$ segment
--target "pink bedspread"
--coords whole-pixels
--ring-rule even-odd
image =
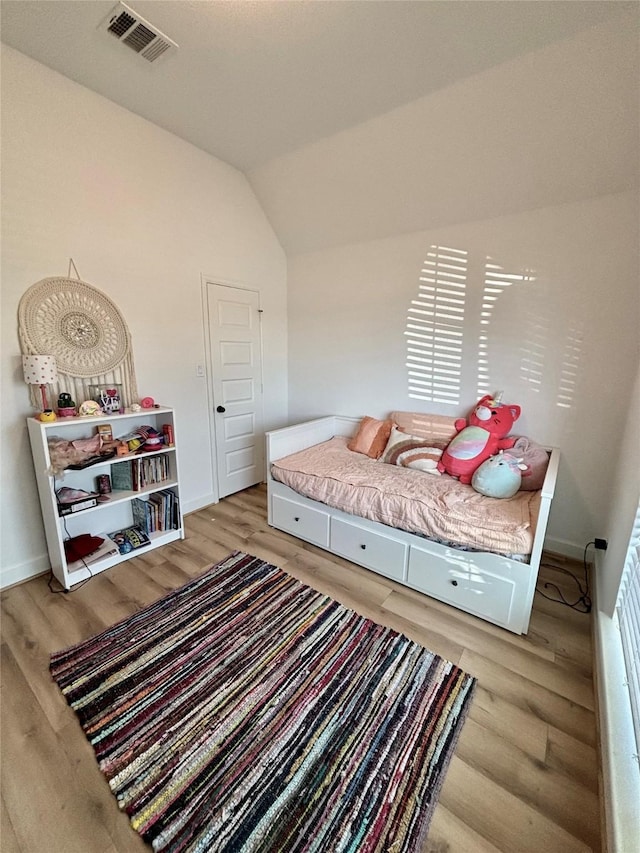
[[[495,499],[480,495],[471,486],[462,484],[448,475],[437,476],[419,471],[379,462],[359,453],[348,450],[345,437],[335,437],[330,440],[281,459],[272,464],[272,476],[300,494],[351,514],[442,541],[453,541],[467,547],[505,554],[530,555],[540,497],[539,492],[520,491],[511,499]]]

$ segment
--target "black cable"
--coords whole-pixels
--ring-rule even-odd
[[[592,606],[589,584],[589,579],[586,556],[589,546],[595,545],[595,541],[591,541],[585,546],[583,554],[584,580],[584,589],[578,577],[573,573],[565,568],[548,563],[540,563],[542,565],[568,575],[573,579],[578,587],[580,594],[579,598],[575,602],[571,603],[566,599],[558,586],[551,582],[544,582],[544,589],[553,588],[557,593],[560,598],[554,598],[545,594],[541,589],[535,588],[538,593],[548,600],[565,605],[577,611],[585,614],[591,612]]]
[[[85,579],[77,584],[71,589],[67,589],[63,587],[59,589],[53,589],[52,584],[54,577],[52,569],[50,571],[48,582],[49,591],[55,594],[75,592],[95,577],[86,561],[81,558],[81,560],[85,568],[89,571],[90,577]]]
[[[52,584],[54,580],[54,576],[51,568],[47,584],[51,593],[58,594],[62,593],[66,594],[79,589],[95,577],[89,566],[85,561],[84,558],[80,558],[82,563],[89,573],[90,577],[85,579],[73,587],[73,590],[68,590],[61,586],[61,589],[53,589]],[[63,525],[67,538],[62,541],[67,541],[72,538],[68,530],[65,517],[63,517]],[[54,492],[57,498],[56,479],[54,474],[53,479]]]

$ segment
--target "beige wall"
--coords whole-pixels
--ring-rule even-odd
[[[107,293],[120,308],[131,331],[140,393],[177,408],[184,505],[186,510],[212,502],[214,494],[205,379],[196,377],[196,365],[205,363],[200,275],[261,290],[264,315],[265,420],[267,428],[283,424],[287,407],[286,262],[283,251],[243,174],[10,48],[2,46],[2,369],[2,496],[2,583],[12,582],[48,566],[25,422],[31,411],[21,369],[17,325],[17,303],[27,287],[43,278],[66,274],[72,256],[82,278]]]
[[[513,431],[561,448],[562,458],[556,498],[552,509],[547,547],[581,558],[585,543],[606,534],[617,453],[627,415],[638,358],[638,205],[636,193],[624,193],[482,222],[422,232],[296,256],[289,260],[290,421],[328,413],[381,416],[396,408],[464,415],[477,399],[479,334],[488,333],[488,374],[491,391],[505,390],[505,401],[522,405],[522,415]],[[408,386],[406,328],[409,304],[416,298],[423,261],[431,245],[457,248],[468,253],[462,377],[458,404],[431,403],[410,397]],[[512,284],[499,295],[489,326],[481,327],[478,322],[486,281],[484,264],[488,257],[509,274],[527,273],[530,279]],[[637,478],[637,467],[626,475]]]
[[[331,412],[374,415],[405,407],[464,413],[477,401],[480,358],[485,352],[488,391],[505,390],[505,399],[523,406],[518,431],[562,449],[562,461],[547,545],[580,558],[585,544],[596,536],[620,535],[609,515],[614,473],[638,359],[639,99],[640,64],[637,14],[632,14],[505,63],[255,169],[249,176],[289,255],[290,420]],[[408,394],[406,330],[409,305],[417,296],[422,265],[431,244],[466,251],[464,332],[458,402],[449,406],[417,400]],[[495,299],[489,326],[481,328],[483,305],[489,296],[487,262],[518,278]],[[489,337],[483,352],[480,335],[486,330]]]

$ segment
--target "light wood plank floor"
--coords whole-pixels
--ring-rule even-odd
[[[44,576],[10,589],[2,594],[2,727],[1,848],[4,853],[141,853],[148,850],[120,813],[72,711],[68,707],[48,674],[48,654],[91,635],[148,604],[236,549],[262,557],[375,621],[389,625],[459,665],[479,679],[477,693],[443,786],[424,853],[566,853],[601,850],[590,617],[537,596],[529,635],[521,638],[443,605],[267,526],[266,490],[258,485],[187,517],[187,539],[140,556],[98,576],[70,594],[51,595]],[[543,580],[556,582],[572,597],[576,590],[565,576],[547,565]],[[582,567],[546,556],[546,560],[582,573]]]

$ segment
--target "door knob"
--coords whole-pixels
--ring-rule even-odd
[[[224,406],[220,405],[218,407],[217,405],[216,411],[219,413],[224,413],[226,410]]]

